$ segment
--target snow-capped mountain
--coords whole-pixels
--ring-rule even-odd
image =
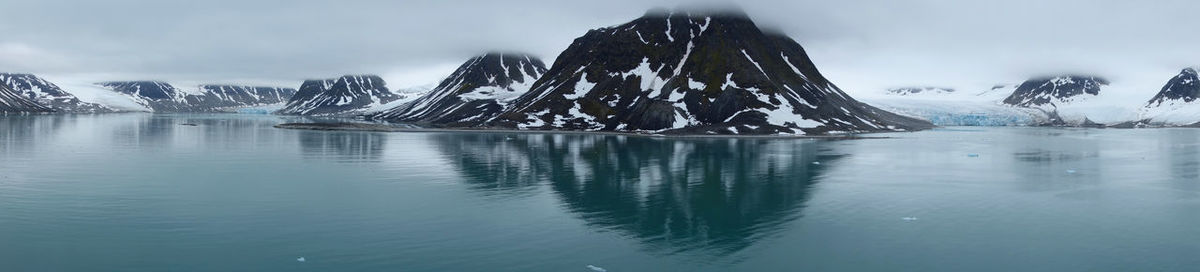
[[[531,86],[546,70],[544,63],[540,59],[524,54],[489,53],[485,55],[475,57],[463,64],[458,69],[431,91],[412,102],[371,116],[372,119],[411,123],[425,125],[459,127],[480,125],[496,116],[514,99],[527,92]]]
[[[955,89],[950,88],[934,87],[906,87],[902,88],[895,88],[887,90],[887,94],[904,96],[915,95],[938,95],[943,94],[954,93]]]
[[[78,97],[65,91],[58,86],[46,80],[31,74],[5,73],[0,73],[0,82],[19,94],[42,105],[47,106],[58,112],[69,113],[103,113],[116,112],[117,110],[100,104],[81,101]]]
[[[281,103],[286,101],[297,91],[289,88],[242,86],[230,85],[201,85],[192,93],[186,92],[166,82],[152,81],[124,81],[122,82],[106,82],[97,84],[113,91],[126,95],[136,103],[154,112],[228,112],[244,107],[250,107]]]
[[[347,115],[360,114],[377,107],[402,98],[402,97],[388,90],[383,79],[374,75],[348,75],[335,79],[313,80],[306,80],[295,95],[288,101],[286,106],[276,113],[288,115]]]
[[[1200,98],[1200,77],[1197,72],[1197,68],[1186,68],[1177,75],[1168,81],[1168,82],[1160,91],[1160,92],[1149,101],[1147,107],[1157,107],[1168,106],[1171,104],[1184,104],[1193,102]]]
[[[592,30],[576,40],[558,58],[546,74],[533,84],[530,91],[513,102],[512,106],[489,124],[493,126],[548,130],[571,130],[703,134],[768,134],[819,135],[834,132],[850,132],[916,130],[933,127],[928,122],[887,112],[854,100],[822,76],[797,42],[781,34],[764,32],[741,12],[693,13],[685,11],[659,12],[651,11],[642,17],[622,25]]]
[[[1128,112],[1115,106],[1090,102],[1100,96],[1102,88],[1111,84],[1106,80],[1097,76],[1063,75],[1059,76],[1033,78],[1017,86],[1013,93],[1003,101],[1008,105],[1037,109],[1043,111],[1047,118],[1037,125],[1072,126],[1105,126],[1109,123],[1128,120],[1125,115],[1115,116],[1117,112]]]
[[[1110,84],[1106,79],[1092,76],[1065,75],[1052,77],[1042,77],[1030,79],[1019,85],[1011,95],[1004,100],[1004,104],[1026,107],[1048,107],[1052,109],[1060,105],[1082,100],[1099,95],[1101,87]]]
[[[31,100],[12,90],[6,84],[0,84],[0,113],[12,113],[35,112],[52,112],[53,110],[45,106],[39,104]]]
[[[1200,75],[1198,75],[1198,68],[1185,68],[1177,75],[1171,78],[1162,88],[1141,110],[1141,124],[1145,125],[1166,126],[1195,125],[1200,124],[1200,101]]]

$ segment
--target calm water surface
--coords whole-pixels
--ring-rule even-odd
[[[886,135],[895,138],[845,141],[781,139],[667,139],[593,135],[325,132],[274,129],[272,125],[292,120],[274,116],[117,114],[88,116],[0,116],[0,271],[591,271],[589,265],[613,271],[1195,271],[1200,265],[1200,129],[1118,130],[1023,128],[952,128]]]

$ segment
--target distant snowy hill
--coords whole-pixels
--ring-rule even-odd
[[[0,113],[18,113],[41,112],[53,112],[51,108],[41,105],[10,89],[7,85],[0,84]]]
[[[275,87],[247,86],[225,85],[201,85],[199,88],[202,94],[197,98],[188,97],[195,107],[202,107],[216,109],[228,108],[251,107],[275,104],[285,103],[296,93],[296,89]]]
[[[501,127],[540,130],[612,131],[675,134],[761,134],[820,135],[832,133],[918,130],[933,127],[928,122],[895,114],[861,103],[847,95],[820,74],[799,43],[781,34],[762,31],[747,15],[737,12],[711,14],[682,11],[666,12],[653,11],[640,18],[621,25],[593,30],[578,38],[560,55],[546,73],[490,125]]]
[[[276,113],[287,115],[314,115],[323,116],[363,114],[370,110],[404,97],[387,90],[386,83],[382,78],[372,75],[348,75],[335,79],[313,80],[306,80],[295,95],[287,102],[286,106]]]
[[[289,99],[297,91],[287,88],[242,86],[224,85],[203,85],[193,92],[186,92],[166,82],[152,81],[115,81],[96,84],[118,93],[124,94],[138,104],[155,112],[230,112],[243,107],[253,107],[281,103]]]
[[[919,95],[938,95],[943,94],[954,93],[955,89],[950,88],[932,87],[906,87],[902,88],[895,88],[887,90],[887,94],[906,96]]]
[[[514,99],[527,92],[529,88],[546,70],[542,60],[523,54],[491,53],[473,58],[462,65],[450,76],[427,94],[413,101],[371,116],[375,119],[424,125],[461,127],[466,126],[477,126],[495,117]]]
[[[0,83],[7,86],[11,90],[27,98],[40,104],[51,108],[58,112],[65,113],[101,113],[116,112],[117,110],[107,106],[95,103],[85,102],[74,95],[64,90],[57,85],[31,74],[4,73],[0,73]]]

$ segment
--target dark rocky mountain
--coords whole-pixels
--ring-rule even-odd
[[[1048,106],[1052,108],[1062,103],[1068,103],[1076,100],[1083,95],[1098,95],[1102,87],[1108,85],[1109,81],[1095,76],[1063,75],[1065,76],[1042,77],[1030,79],[1019,85],[1014,92],[1003,101],[1005,104],[1024,107],[1039,107]]]
[[[1159,93],[1148,102],[1147,107],[1157,107],[1173,103],[1190,103],[1200,98],[1200,77],[1197,72],[1196,68],[1186,68],[1177,75],[1168,81],[1168,83],[1161,89]]]
[[[38,112],[52,112],[53,110],[45,106],[39,104],[29,99],[14,91],[4,84],[0,84],[0,113],[15,113]]]
[[[238,108],[281,103],[286,101],[297,91],[289,88],[263,87],[222,85],[203,85],[199,87],[198,94],[190,94],[165,82],[151,81],[123,81],[121,82],[106,82],[97,84],[119,93],[124,94],[137,103],[154,112],[225,112]]]
[[[382,78],[372,75],[348,75],[335,79],[313,80],[306,80],[297,92],[278,113],[288,115],[350,115],[363,113],[370,109],[402,98],[403,97],[388,90],[385,82]]]
[[[865,132],[926,129],[933,126],[928,122],[891,113],[856,101],[822,76],[797,42],[782,34],[764,32],[742,12],[724,12],[652,11],[640,18],[622,25],[592,30],[576,40],[557,59],[550,69],[522,96],[488,126],[541,130],[573,130],[679,134],[797,134],[819,135],[834,132]]]
[[[905,87],[903,88],[898,88],[888,89],[887,92],[888,94],[904,96],[910,95],[921,94],[938,94],[953,93],[956,91],[952,88],[930,87]]]
[[[544,63],[535,57],[523,54],[488,53],[471,59],[462,65],[453,73],[432,90],[412,102],[369,116],[373,119],[410,123],[421,125],[459,127],[480,125],[498,115],[514,99],[527,92],[531,86],[546,70]]]
[[[10,89],[32,101],[51,108],[58,112],[71,113],[103,113],[116,112],[117,110],[111,108],[103,105],[81,101],[79,98],[56,85],[32,74],[6,73],[0,73],[0,83],[7,86]]]

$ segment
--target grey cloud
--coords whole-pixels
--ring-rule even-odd
[[[124,79],[149,79],[226,82],[236,80],[297,84],[300,79],[363,73],[391,74],[403,84],[432,81],[472,55],[491,50],[524,51],[540,56],[549,62],[574,39],[590,29],[623,23],[652,8],[715,3],[671,0],[560,1],[544,0],[486,1],[278,1],[249,0],[175,1],[134,1],[0,0],[0,8],[8,14],[0,19],[0,70],[66,75],[103,73]],[[1200,35],[1193,35],[1194,11],[1200,9],[1200,2],[1179,0],[1135,1],[1034,0],[992,1],[879,0],[809,1],[756,0],[735,2],[765,27],[785,32],[805,46],[822,71],[850,93],[871,92],[894,86],[933,85],[970,89],[1038,74],[1068,72],[1094,73],[1143,85],[1160,84],[1181,68],[1200,64]]]

